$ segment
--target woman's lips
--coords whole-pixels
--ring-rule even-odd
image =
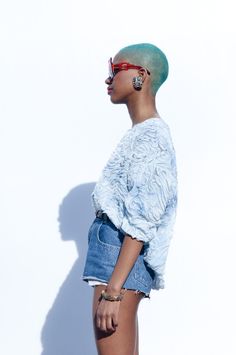
[[[113,90],[113,89],[108,87],[107,90],[108,94],[110,94]]]

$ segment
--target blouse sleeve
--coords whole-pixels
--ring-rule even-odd
[[[172,170],[172,153],[166,139],[162,137],[145,135],[136,138],[133,149],[130,162],[130,167],[128,173],[128,191],[125,197],[123,206],[124,210],[124,215],[121,226],[121,230],[133,238],[144,242],[150,242],[156,235],[158,226],[161,224],[168,202],[171,198],[173,177]]]

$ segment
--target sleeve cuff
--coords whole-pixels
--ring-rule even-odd
[[[157,227],[151,223],[144,220],[137,221],[139,222],[137,223],[132,224],[126,219],[128,218],[124,218],[120,228],[121,232],[129,235],[134,239],[136,239],[145,243],[147,243],[154,238],[157,232]]]

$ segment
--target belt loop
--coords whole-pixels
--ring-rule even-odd
[[[96,217],[101,218],[102,218],[102,210],[98,210],[96,213]]]
[[[109,219],[108,215],[104,212],[102,210],[98,210],[96,213],[96,217],[100,218],[105,221],[108,221]]]

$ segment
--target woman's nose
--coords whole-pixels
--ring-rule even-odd
[[[109,77],[105,80],[105,83],[109,85],[110,84],[112,83],[112,79],[113,78]]]

